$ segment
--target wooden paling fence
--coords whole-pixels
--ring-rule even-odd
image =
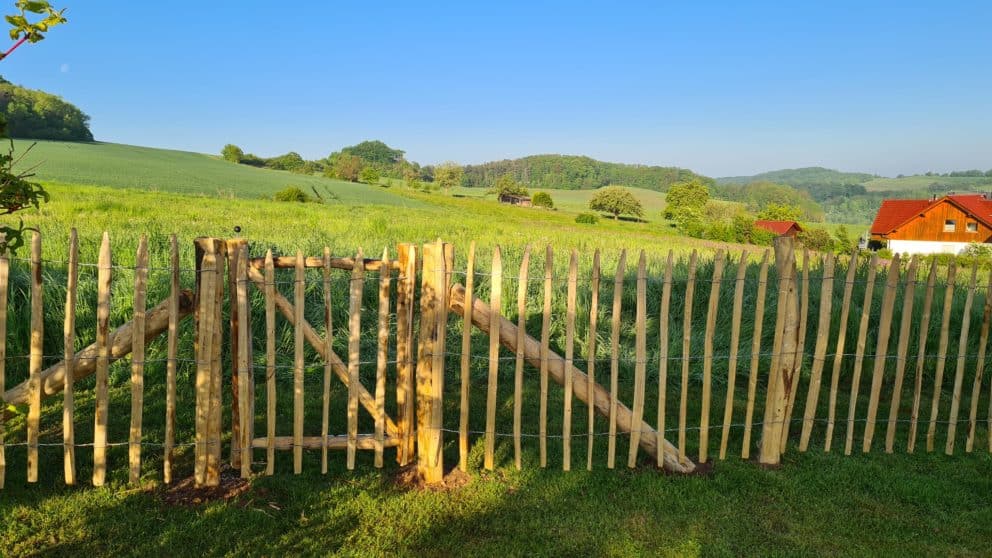
[[[248,240],[196,239],[194,268],[183,271],[176,236],[169,238],[165,283],[154,286],[166,298],[149,309],[149,242],[142,236],[131,267],[113,266],[109,237],[104,233],[96,266],[93,343],[77,351],[80,308],[79,240],[71,231],[65,265],[63,354],[45,355],[44,265],[39,234],[35,234],[27,260],[0,257],[0,392],[8,405],[25,406],[23,443],[0,425],[0,488],[5,480],[8,447],[25,448],[28,483],[39,481],[39,447],[62,446],[65,483],[77,484],[77,448],[90,448],[93,485],[107,482],[109,447],[127,446],[128,481],[141,481],[144,447],[157,448],[165,482],[172,482],[180,449],[191,448],[192,474],[198,486],[219,484],[226,442],[231,466],[243,476],[276,473],[278,452],[286,451],[297,475],[313,455],[322,474],[334,466],[330,450],[343,450],[344,469],[358,468],[361,452],[370,452],[373,467],[383,467],[387,449],[401,465],[414,464],[426,482],[441,481],[447,451],[464,471],[477,461],[493,470],[507,454],[515,467],[559,461],[569,471],[585,438],[585,468],[615,467],[619,452],[629,468],[647,462],[671,472],[692,473],[698,465],[732,455],[776,466],[790,447],[805,453],[816,441],[828,453],[839,435],[846,455],[854,451],[859,426],[862,453],[874,449],[877,429],[885,452],[895,452],[897,440],[911,453],[924,428],[926,451],[934,451],[941,429],[948,455],[963,438],[965,451],[972,452],[977,438],[992,427],[992,392],[984,394],[983,379],[992,310],[989,286],[979,286],[979,267],[968,270],[964,288],[956,287],[957,267],[925,266],[917,259],[798,254],[787,237],[755,258],[745,249],[735,261],[723,249],[704,262],[695,251],[686,262],[670,253],[660,262],[640,250],[630,262],[621,251],[613,269],[603,269],[598,250],[582,273],[577,251],[556,267],[552,248],[544,250],[543,274],[530,275],[532,252],[524,250],[517,269],[504,275],[504,258],[498,246],[487,263],[478,263],[475,244],[468,246],[463,268],[456,268],[454,246],[445,243],[403,244],[377,258],[332,256],[328,247],[319,256],[250,254]],[[23,381],[7,390],[8,334],[11,261],[30,271],[29,294],[17,299],[30,305],[29,348]],[[129,320],[111,330],[112,279],[122,268],[132,280]],[[61,443],[39,443],[44,398],[62,392]],[[111,441],[111,391],[123,383],[129,390],[128,441]],[[76,392],[92,389],[92,442],[77,443]],[[147,392],[165,397],[161,442],[143,432]],[[177,411],[192,418],[191,440],[177,443]],[[128,380],[112,381],[111,364],[130,355]],[[164,359],[147,359],[148,346],[164,334]],[[194,290],[182,290],[181,273],[194,272]],[[192,335],[182,335],[181,323],[192,314]],[[600,298],[613,271],[612,299]],[[162,380],[165,390],[149,390],[145,383]],[[978,417],[982,401],[989,410],[985,422]],[[516,282],[516,299],[503,285]],[[179,356],[187,343],[193,359]],[[950,360],[954,379],[945,383]],[[94,375],[91,388],[78,383]]]

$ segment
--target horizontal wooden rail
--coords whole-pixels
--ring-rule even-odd
[[[306,436],[302,438],[300,446],[304,449],[321,449],[325,447],[336,450],[345,450],[348,446],[348,435],[331,435],[326,437],[327,445],[323,444],[324,438],[320,436]],[[357,436],[357,450],[374,450],[376,446],[376,438],[374,434],[362,434]],[[275,450],[288,450],[293,449],[293,436],[281,436],[273,438]],[[252,448],[268,448],[269,440],[266,436],[252,439]],[[383,438],[383,447],[395,447],[399,445],[401,439],[395,436]]]
[[[337,269],[352,271],[354,267],[355,258],[348,257],[342,258],[330,258],[330,268]],[[274,268],[295,268],[297,256],[278,256],[273,258],[273,264]],[[304,268],[324,268],[324,259],[322,256],[304,257]],[[367,271],[378,271],[382,266],[382,261],[378,259],[363,258],[364,268]],[[262,270],[265,266],[265,257],[257,257],[249,259],[249,263],[252,268]],[[390,262],[389,267],[395,270],[400,270],[399,262]]]

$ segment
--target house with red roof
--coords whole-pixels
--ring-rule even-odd
[[[892,252],[913,254],[958,253],[970,244],[992,242],[992,199],[983,194],[951,194],[939,198],[921,199],[900,199],[884,200],[870,229],[870,238],[873,244],[887,246]]]
[[[754,226],[767,230],[779,236],[787,236],[794,237],[804,229],[795,221],[787,220],[755,220]]]

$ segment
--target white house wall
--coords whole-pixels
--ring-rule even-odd
[[[888,241],[888,247],[893,253],[906,254],[930,254],[941,253],[958,254],[970,244],[966,242],[949,242],[914,240],[898,240],[892,239]]]

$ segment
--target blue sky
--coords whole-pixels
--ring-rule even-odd
[[[308,158],[322,157],[343,146],[375,138],[407,151],[408,159],[426,163],[448,160],[469,163],[541,153],[585,154],[602,160],[687,167],[711,176],[747,174],[774,169],[815,165],[885,174],[992,167],[992,2],[548,2],[292,2],[232,2],[106,2],[91,0],[55,0],[71,20],[42,43],[26,45],[0,64],[0,73],[13,82],[59,94],[88,112],[98,140],[216,153],[228,141],[265,157],[294,149]]]

